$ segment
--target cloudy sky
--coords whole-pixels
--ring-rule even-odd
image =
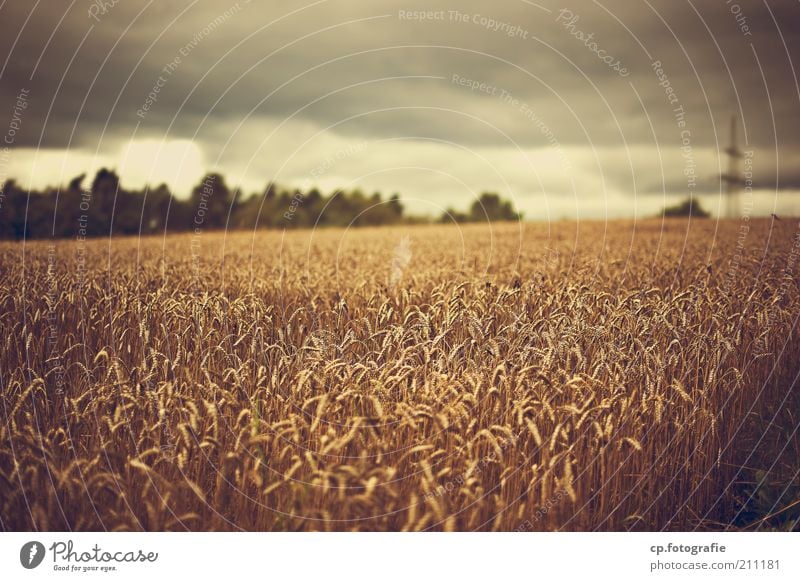
[[[718,153],[729,143],[731,117],[737,119],[742,170],[752,170],[753,190],[740,197],[757,214],[800,213],[800,99],[796,66],[800,61],[800,2],[740,0],[464,1],[319,0],[315,2],[74,0],[0,1],[0,128],[6,149],[0,159],[0,180],[11,177],[36,187],[67,182],[72,176],[104,166],[118,168],[127,187],[167,182],[176,194],[185,197],[206,171],[219,170],[247,192],[262,191],[269,179],[290,187],[316,186],[326,192],[341,187],[400,194],[412,212],[438,214],[446,205],[464,210],[481,191],[492,190],[512,198],[529,219],[592,218],[646,215],[693,192],[715,213],[725,208],[718,176],[728,161]]]

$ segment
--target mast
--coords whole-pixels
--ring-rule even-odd
[[[739,172],[739,160],[743,155],[739,149],[736,142],[736,117],[731,115],[730,132],[730,145],[724,151],[728,156],[728,164],[727,171],[719,176],[725,184],[725,192],[727,200],[726,209],[727,218],[737,217],[738,213],[738,194],[742,186],[743,180]]]

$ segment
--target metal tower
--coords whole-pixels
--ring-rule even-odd
[[[727,200],[726,214],[729,219],[738,215],[739,203],[739,199],[738,195],[743,184],[743,179],[739,171],[739,160],[744,155],[738,148],[736,141],[736,117],[732,115],[730,129],[730,144],[727,148],[723,150],[728,156],[728,167],[726,172],[721,174],[720,178],[725,184],[725,192]]]

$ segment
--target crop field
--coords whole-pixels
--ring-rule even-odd
[[[788,529],[798,528],[798,372],[800,368],[800,229],[794,220],[680,220],[402,227],[186,234],[157,237],[3,243],[0,261],[0,526],[2,530],[525,531]]]

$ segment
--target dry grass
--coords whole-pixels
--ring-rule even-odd
[[[797,224],[753,220],[743,248],[737,249],[738,223],[694,222],[688,235],[685,221],[632,223],[476,226],[310,232],[202,235],[194,247],[191,236],[58,243],[53,254],[47,242],[2,246],[1,319],[0,523],[3,529],[216,530],[612,530],[704,527],[734,511],[737,445],[747,413],[784,396],[797,370],[798,265],[787,271]],[[407,233],[411,246],[399,260],[392,254]]]

